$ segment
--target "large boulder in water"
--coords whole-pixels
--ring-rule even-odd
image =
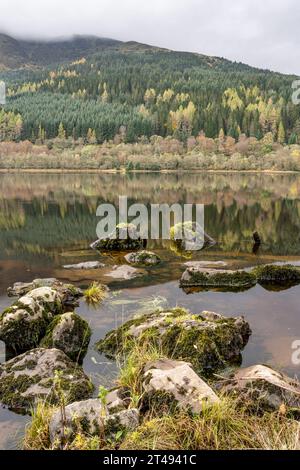
[[[265,265],[263,266],[259,266],[252,271],[256,278],[258,283],[262,285],[268,285],[283,286],[296,285],[300,283],[300,268],[290,265]]]
[[[110,235],[109,237],[97,240],[90,245],[92,249],[100,251],[125,251],[138,250],[146,247],[146,240],[140,238],[137,228],[134,224],[119,224],[116,228],[115,232]]]
[[[38,348],[16,357],[0,366],[0,402],[10,408],[28,413],[32,407],[40,400],[46,401],[53,404],[59,404],[61,398],[56,390],[55,382],[57,372],[59,375],[59,386],[64,394],[67,403],[71,403],[77,400],[85,399],[90,397],[93,391],[93,385],[83,371],[81,367],[71,361],[62,351],[55,349],[48,349]]]
[[[87,322],[79,316],[73,312],[69,312],[64,314],[56,316],[51,322],[47,328],[46,335],[41,341],[40,346],[47,348],[54,348],[62,350],[68,357],[75,362],[82,362],[82,361],[86,354],[91,335],[91,330]]]
[[[99,341],[96,346],[99,352],[106,354],[110,358],[114,357],[119,354],[127,354],[136,343],[150,342],[161,351],[164,356],[179,360],[190,362],[196,371],[208,375],[231,364],[239,364],[241,360],[241,352],[246,345],[251,334],[250,326],[243,317],[233,318],[228,318],[213,312],[204,312],[195,315],[181,308],[164,311],[156,311],[128,321],[121,327],[107,334],[105,338]]]
[[[63,308],[62,295],[55,290],[49,287],[41,287],[31,291],[17,301],[10,307],[4,310],[0,317],[0,340],[4,341],[9,349],[16,353],[23,352],[38,346],[41,339],[45,334],[47,327],[54,316],[63,312]]]
[[[292,379],[281,373],[276,371],[269,367],[262,365],[257,365],[238,370],[235,374],[223,383],[222,391],[235,397],[241,402],[243,406],[247,406],[256,412],[261,411],[278,411],[281,405],[291,408],[298,409],[298,414],[300,407],[300,386],[298,381]]]
[[[212,288],[241,289],[245,289],[253,287],[256,283],[256,277],[252,273],[241,270],[227,270],[207,269],[197,265],[188,267],[182,275],[180,282],[180,286],[183,288],[195,287]]]
[[[159,413],[164,413],[173,409],[177,408],[196,413],[200,413],[204,406],[208,406],[218,403],[219,399],[215,393],[193,370],[190,363],[168,359],[161,359],[147,364],[146,365],[143,372],[142,382],[143,391],[142,398],[142,407],[148,409],[153,409]]]
[[[211,237],[203,230],[199,224],[195,222],[189,221],[190,222],[179,223],[174,226],[170,228],[170,237],[171,241],[175,244],[178,250],[195,251],[199,251],[205,247],[212,246],[216,244],[215,240]]]
[[[61,282],[55,278],[45,278],[43,279],[36,279],[29,283],[17,282],[11,287],[8,288],[7,291],[9,297],[21,297],[29,293],[33,290],[43,287],[47,287],[51,288],[55,290],[60,294],[63,305],[65,311],[72,310],[80,304],[78,302],[79,298],[83,296],[83,291],[79,288],[71,284],[67,284]]]

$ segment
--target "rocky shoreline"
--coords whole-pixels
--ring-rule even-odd
[[[87,322],[74,312],[84,291],[70,284],[65,284],[55,279],[37,279],[29,283],[17,283],[7,291],[18,299],[0,315],[0,337],[10,352],[11,359],[0,365],[0,402],[9,409],[33,415],[32,423],[26,432],[24,448],[40,448],[40,444],[29,437],[42,404],[47,410],[47,420],[42,420],[46,437],[43,446],[47,448],[71,448],[80,435],[88,448],[93,439],[99,449],[109,444],[114,448],[125,444],[127,437],[147,426],[150,415],[160,419],[166,415],[176,419],[182,413],[201,420],[209,408],[209,413],[224,406],[224,400],[233,400],[238,414],[241,406],[248,417],[258,419],[279,414],[296,424],[300,416],[300,387],[298,382],[262,364],[256,364],[246,369],[241,369],[242,353],[251,335],[251,326],[242,316],[229,318],[215,312],[192,313],[182,308],[155,311],[133,318],[98,341],[95,346],[98,351],[120,363],[120,376],[111,391],[100,387],[97,397],[91,381],[84,372],[81,365],[90,341],[91,330]],[[207,269],[201,265],[194,266],[189,264],[181,280],[181,285],[208,287],[240,287],[253,286],[257,283],[265,287],[271,286],[281,288],[300,283],[300,271],[294,266],[261,266],[248,271],[229,271],[222,269]],[[139,256],[132,256],[127,260],[139,265],[138,260],[151,266],[162,260],[145,251]]]

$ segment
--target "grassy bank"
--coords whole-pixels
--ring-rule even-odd
[[[289,412],[284,406],[274,412],[256,413],[250,412],[246,402],[242,404],[235,399],[221,395],[219,403],[210,406],[204,404],[201,414],[197,415],[179,409],[175,407],[173,411],[164,408],[162,404],[154,403],[143,417],[138,428],[131,432],[118,434],[113,438],[107,439],[100,431],[98,435],[89,436],[79,425],[76,434],[61,447],[65,450],[223,450],[300,450],[300,423]],[[143,345],[136,344],[127,358],[120,365],[120,372],[117,386],[127,387],[130,391],[132,409],[137,407],[142,398],[142,386],[140,379],[145,364],[162,357],[160,351],[144,342]],[[50,440],[49,425],[52,414],[58,409],[41,402],[33,413],[32,421],[27,428],[23,444],[23,448],[27,450],[50,450],[55,448]],[[61,407],[63,413],[63,403]]]

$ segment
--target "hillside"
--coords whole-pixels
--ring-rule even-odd
[[[154,135],[171,136],[185,143],[190,136],[197,136],[202,130],[208,138],[228,136],[237,140],[241,134],[258,139],[266,138],[268,142],[291,143],[300,142],[300,106],[294,106],[291,101],[292,85],[295,77],[258,69],[221,58],[186,52],[177,52],[131,41],[125,42],[93,37],[75,37],[58,41],[40,41],[16,40],[5,35],[0,35],[0,63],[3,69],[0,78],[6,82],[8,98],[6,105],[0,113],[0,140],[20,140],[43,141],[57,137],[64,139],[83,140],[90,143],[100,143],[117,137],[117,141],[134,142],[140,138]]]
[[[47,41],[21,40],[15,39],[7,35],[0,34],[0,67],[7,69],[35,66],[43,66],[51,64],[74,60],[86,55],[89,55],[98,51],[112,47],[117,47],[122,44],[120,41],[110,39],[93,37],[78,36],[68,39]]]

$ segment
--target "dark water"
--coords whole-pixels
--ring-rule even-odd
[[[111,289],[109,298],[97,309],[89,308],[83,301],[77,311],[90,322],[93,332],[90,348],[84,362],[84,368],[96,384],[112,386],[118,369],[93,349],[94,343],[108,331],[135,313],[148,311],[159,306],[183,306],[196,313],[205,310],[214,310],[229,315],[244,314],[252,327],[253,335],[243,354],[244,365],[262,362],[278,367],[292,375],[299,374],[298,368],[292,364],[292,342],[300,337],[299,286],[280,292],[270,292],[258,286],[242,293],[222,292],[201,292],[188,295],[179,288],[178,280],[185,268],[184,263],[189,261],[170,249],[168,242],[150,242],[149,248],[155,250],[164,260],[159,267],[146,270],[143,277],[129,281],[117,281],[106,276],[113,265],[124,264],[123,255],[118,254],[101,257],[87,247],[96,237],[96,207],[103,202],[118,204],[118,195],[127,195],[129,203],[205,203],[205,227],[207,232],[218,241],[217,246],[193,255],[193,260],[226,262],[228,267],[246,267],[269,262],[300,262],[300,175],[269,175],[207,174],[175,175],[141,174],[137,175],[79,174],[0,174],[0,310],[11,304],[5,290],[16,281],[29,281],[38,277],[55,277],[73,282],[84,288],[93,280],[105,282]],[[2,408],[0,412],[0,448],[18,448],[27,419]],[[83,272],[63,270],[62,265],[98,259],[107,265],[103,270]],[[252,234],[256,229],[264,240],[258,254],[253,254]],[[5,347],[0,341],[0,362],[5,361]]]

